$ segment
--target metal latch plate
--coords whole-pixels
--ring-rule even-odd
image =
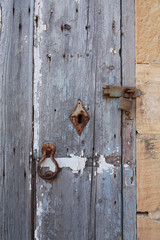
[[[76,106],[75,109],[70,116],[70,119],[75,127],[79,135],[79,137],[87,124],[90,118],[80,99],[79,98]]]
[[[140,94],[140,90],[135,87],[121,86],[117,86],[105,85],[107,86],[103,86],[103,96],[105,96],[107,98],[120,98],[125,88],[129,88],[130,90],[131,91],[127,91],[124,96],[125,98],[129,98],[130,96],[130,94],[128,93],[133,92],[133,96],[132,97],[133,99],[139,97],[141,93]]]

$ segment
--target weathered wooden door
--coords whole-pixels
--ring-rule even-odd
[[[121,84],[134,85],[134,71],[133,58],[127,60],[126,56],[132,47],[132,42],[128,42],[128,48],[122,47],[121,13],[126,25],[134,12],[130,8],[127,1],[123,1],[124,12],[121,12],[122,8],[121,1],[117,0],[87,1],[89,0],[43,1],[37,0],[35,4],[35,15],[36,21],[35,28],[34,51],[34,150],[37,160],[42,157],[41,149],[44,143],[48,142],[53,143],[56,147],[55,157],[61,169],[56,179],[51,183],[47,183],[37,175],[36,180],[36,226],[35,235],[36,239],[77,240],[95,239],[99,240],[108,239],[122,239],[122,217],[129,235],[135,226],[131,223],[129,208],[134,209],[133,202],[130,197],[128,187],[132,187],[135,181],[135,177],[130,169],[133,161],[134,135],[132,131],[133,120],[126,117],[122,118],[121,112],[118,108],[119,100],[113,99],[104,100],[102,88],[105,84],[120,86]],[[69,118],[79,99],[81,100],[90,117],[90,118],[80,137]],[[44,166],[52,169],[52,160],[46,162]],[[130,32],[124,32],[124,37],[128,39]],[[122,65],[123,55],[125,67]],[[135,238],[127,236],[127,240]],[[127,13],[126,3],[129,8]],[[125,171],[121,170],[123,166]]]
[[[42,0],[28,1],[24,4],[22,0],[14,1],[2,1],[2,16],[6,21],[7,39],[2,35],[1,53],[6,60],[6,69],[1,59],[2,79],[2,95],[4,99],[2,114],[5,121],[3,136],[3,145],[7,153],[3,158],[3,164],[1,173],[2,199],[4,209],[3,220],[6,224],[2,225],[2,239],[71,240],[136,240],[135,152],[135,104],[129,117],[118,109],[119,99],[104,99],[102,86],[106,85],[121,86],[134,86],[134,1],[130,0],[50,0],[46,1]],[[55,158],[61,169],[53,182],[45,182],[37,173],[37,165],[42,157],[42,146],[48,142],[56,146]],[[81,100],[90,118],[88,122],[80,136],[69,118],[76,106],[78,99]],[[49,158],[43,163],[43,167],[54,171],[53,161]],[[11,56],[9,60],[5,55],[4,49]],[[16,122],[16,112],[20,116]],[[6,14],[8,5],[10,15]],[[11,124],[8,116],[12,117]],[[11,211],[6,210],[13,206]],[[81,123],[81,117],[77,122]],[[17,201],[17,194],[20,194]]]

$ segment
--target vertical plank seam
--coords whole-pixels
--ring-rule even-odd
[[[122,238],[121,239],[123,240],[123,223],[124,225],[123,220],[123,207],[124,209],[123,204],[123,199],[124,195],[123,190],[123,156],[124,158],[123,153],[123,113],[121,113],[121,229],[122,233],[121,234]],[[120,66],[121,64],[120,68],[121,82],[121,86],[123,86],[123,73],[122,69],[123,65],[122,53],[123,49],[122,40],[122,31],[123,21],[122,23],[123,15],[122,17],[123,11],[122,12],[123,8],[123,4],[122,0],[120,0],[120,54],[121,52],[120,57]]]
[[[88,0],[87,9],[87,19],[86,28],[87,32],[86,43],[86,52],[87,54],[88,46],[88,30],[90,26],[89,25],[89,18],[90,8],[89,10],[90,4],[90,0]]]
[[[93,132],[92,155],[92,166],[91,185],[90,202],[91,206],[90,207],[91,211],[90,212],[90,231],[92,232],[91,226],[91,222],[92,212],[93,210],[94,212],[94,226],[93,233],[94,239],[92,240],[96,240],[96,208],[97,190],[97,179],[96,177],[95,188],[94,205],[94,207],[92,211],[92,203],[93,205],[91,198],[92,200],[92,190],[94,186],[93,179],[94,181],[94,162],[95,156],[94,158],[95,152],[95,139],[96,121],[96,88],[97,70],[97,57],[96,59],[95,56],[97,55],[95,54],[94,54],[92,59],[92,65],[94,61],[93,60],[95,58],[95,70],[94,85],[94,104],[93,127]],[[96,34],[94,34],[93,38],[93,48],[97,42],[96,39]],[[96,17],[95,10],[95,1],[94,4],[94,22],[95,20],[95,15]],[[96,32],[96,24],[94,24],[94,33]],[[88,5],[89,7],[90,0],[88,0]],[[88,236],[90,240],[90,233]],[[88,17],[88,21],[89,23],[89,19]],[[97,173],[97,169],[96,167],[96,171]],[[95,49],[97,49],[96,46]],[[88,29],[87,32],[88,34]],[[87,37],[88,39],[88,36]]]
[[[31,173],[31,239],[34,240],[34,236],[35,220],[35,172],[36,174],[35,167],[35,162],[33,152],[34,134],[34,105],[33,107],[34,101],[34,51],[33,47],[34,43],[34,3],[35,5],[34,0],[30,0],[30,56],[30,60],[29,60],[31,68],[29,73],[32,80],[32,147],[32,154]]]
[[[93,138],[92,147],[92,162],[91,179],[91,183],[90,200],[90,212],[89,223],[88,236],[88,240],[90,240],[90,235],[92,232],[92,219],[91,221],[92,215],[92,195],[94,184],[94,156],[95,140],[95,112],[96,114],[95,106],[96,90],[96,76],[95,74],[94,89],[94,105],[93,122],[93,136],[92,140]],[[88,0],[87,19],[87,37],[86,52],[87,54],[88,42],[88,30],[89,18],[89,14],[90,0]],[[96,214],[95,203],[94,206],[94,215],[95,213],[94,222],[94,239],[92,240],[95,240],[96,233],[95,235],[96,227]],[[93,54],[92,61],[92,65],[93,63],[93,59],[94,55]],[[96,195],[94,196],[95,198],[95,202],[96,200]]]
[[[135,84],[136,86],[136,51],[135,53],[136,48],[136,44],[135,42],[136,40],[134,40],[134,74]],[[137,154],[136,156],[137,151],[136,146],[136,132],[135,135],[135,140],[134,138],[135,143],[134,141],[135,147],[135,179],[137,179]],[[135,33],[136,28],[135,24],[136,18],[135,20],[136,14],[135,10],[136,8],[136,4],[135,0],[134,1],[134,39],[135,39],[135,37],[136,31]],[[135,228],[136,234],[135,232],[136,240],[138,239],[138,237],[137,232],[138,234],[137,227],[137,215],[136,213],[136,217],[135,222],[136,220],[135,226],[136,224]],[[135,209],[137,213],[137,180],[136,181],[135,189],[136,193],[136,209]],[[136,130],[136,109],[135,111],[135,132]],[[135,109],[136,107],[136,102],[135,104]]]
[[[8,68],[9,64],[8,64],[10,56],[11,40],[11,36],[9,36],[6,44],[8,47],[5,54],[4,65],[3,64],[5,76],[3,78],[3,99],[3,124],[4,122],[3,129],[3,140],[2,144],[3,154],[3,173],[4,171],[3,180],[3,204],[5,201],[6,177],[6,147],[7,131],[6,132],[7,126],[7,120],[6,122],[7,116],[7,98],[8,90],[7,86],[8,76],[7,77],[9,70],[8,72]],[[6,207],[7,206],[3,205],[3,225],[2,236],[6,235],[6,240],[8,237],[8,235],[9,233],[7,229],[8,227],[8,222],[6,223],[5,219],[5,215]],[[10,29],[9,30],[11,34],[12,26],[12,25],[10,25]],[[2,11],[6,8],[2,7]],[[3,13],[2,12],[2,17],[3,17]],[[5,129],[5,133],[4,131]]]
[[[96,135],[95,137],[96,125],[96,101],[97,93],[96,89],[97,75],[97,67],[98,54],[96,54],[94,55],[95,59],[95,78],[94,85],[95,83],[94,90],[95,88],[94,95],[94,120],[93,131],[94,129],[93,136],[93,159],[92,164],[93,174],[93,178],[94,176],[94,162],[95,146],[95,139]],[[96,240],[97,221],[96,220],[96,210],[97,194],[97,177],[96,177],[95,188],[95,196],[94,213],[94,217],[95,215],[94,222],[94,240]],[[97,36],[97,34],[95,34],[94,39],[94,43],[93,41],[94,46],[96,43],[97,47],[95,47],[96,51],[98,52]],[[97,15],[96,12],[97,8],[96,10],[96,3],[95,5],[96,0],[94,2],[94,23],[95,21],[95,16]],[[96,28],[97,28],[97,24],[94,24],[94,33],[97,33]],[[96,168],[96,176],[97,176],[97,166]],[[97,21],[98,21],[97,17],[96,20]],[[95,57],[96,55],[97,57]]]

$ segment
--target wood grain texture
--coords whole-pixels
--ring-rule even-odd
[[[159,77],[160,73],[160,64],[137,64],[136,69],[136,84],[139,89],[140,89],[142,93],[141,97],[137,99],[137,112],[136,110],[137,118],[137,127],[136,127],[139,134],[159,134],[160,132],[160,126],[159,122],[160,114],[160,107],[159,103],[160,99],[159,93],[160,85],[160,81]]]
[[[92,156],[93,141],[91,133],[93,129],[94,97],[94,76],[92,71],[93,65],[92,46],[93,48],[91,33],[88,33],[86,29],[88,18],[88,1],[82,1],[81,3],[71,2],[69,1],[56,3],[55,1],[51,1],[47,4],[42,1],[37,1],[35,5],[36,5],[35,15],[37,15],[38,22],[35,31],[35,125],[35,148],[39,157],[41,153],[39,150],[46,141],[56,142],[56,153],[58,157],[63,157],[69,154],[75,154],[80,156],[83,149],[85,149],[85,156]],[[75,108],[78,98],[80,98],[90,117],[90,120],[80,138],[77,135],[76,129],[68,118]],[[68,30],[64,27],[68,26]],[[92,88],[92,92],[88,90]],[[68,7],[68,6],[70,6],[71,12]],[[78,7],[78,12],[75,11]]]
[[[147,216],[140,215],[139,217],[138,215],[137,222],[139,231],[138,232],[138,240],[152,240],[150,239],[155,240],[159,240],[160,238],[160,222],[158,221],[153,220],[151,219]]]
[[[89,31],[94,26],[89,26],[88,22],[89,16],[93,18],[94,12],[88,1],[66,1],[47,1],[35,1],[35,15],[39,21],[35,23],[35,46],[34,50],[35,58],[35,71],[34,84],[35,96],[34,103],[35,111],[34,146],[35,156],[41,157],[41,148],[46,141],[53,143],[56,147],[56,151],[55,158],[65,158],[67,163],[71,160],[71,156],[75,156],[75,160],[81,156],[88,157],[90,167],[86,167],[83,173],[75,173],[69,168],[63,167],[56,180],[52,184],[47,184],[37,176],[36,202],[37,201],[35,238],[39,240],[42,239],[64,239],[68,240],[79,239],[94,239],[94,229],[91,215],[93,216],[91,209],[93,205],[91,196],[94,190],[92,188],[93,175],[92,162],[93,140],[93,126],[95,80],[93,72],[94,67],[92,50],[93,46],[93,30]],[[90,120],[79,138],[79,136],[69,117],[75,108],[78,99],[80,98],[89,115]]]
[[[89,233],[90,205],[90,193],[91,183],[89,179],[89,172],[91,175],[91,167],[86,168],[83,174],[73,174],[71,170],[64,168],[59,174],[56,180],[51,184],[45,182],[41,179],[37,180],[37,185],[41,187],[37,190],[37,205],[36,224],[35,239],[61,239],[74,240],[89,239]]]
[[[120,161],[121,157],[121,138],[120,134],[121,114],[118,108],[118,100],[114,100],[106,101],[103,97],[102,87],[105,83],[120,85],[121,81],[120,77],[121,63],[119,54],[120,46],[120,3],[116,0],[113,5],[111,1],[69,1],[61,2],[52,1],[46,2],[37,0],[35,6],[35,48],[34,46],[35,64],[34,91],[35,94],[34,103],[35,110],[34,147],[35,156],[38,160],[41,156],[41,148],[46,141],[52,142],[57,148],[55,158],[60,159],[65,158],[67,163],[74,155],[74,158],[82,156],[87,158],[86,167],[82,173],[75,174],[71,169],[63,167],[57,179],[51,184],[47,184],[37,176],[37,184],[36,197],[37,205],[35,238],[38,239],[89,239],[121,239],[121,165]],[[78,135],[69,118],[77,103],[79,97],[90,115],[90,120],[80,137]],[[114,66],[113,71],[108,68]],[[77,194],[81,195],[77,199]]]
[[[107,99],[103,98],[103,93],[102,89],[103,85],[108,85],[121,86],[121,59],[119,54],[121,37],[120,32],[120,1],[101,0],[103,1],[95,1],[95,43],[95,54],[96,68],[95,73],[96,81],[95,90],[96,88],[95,99],[95,154],[101,156],[101,162],[99,159],[99,168],[97,168],[96,189],[96,226],[95,224],[96,232],[96,240],[105,239],[122,239],[121,212],[121,128],[120,130],[121,122],[121,111],[118,110],[119,99]],[[108,164],[108,169],[105,169],[100,172],[101,165],[103,160]]]
[[[160,191],[158,181],[159,183],[159,151],[160,147],[159,138],[160,127],[159,120],[159,90],[160,86],[159,75],[159,66],[160,68],[159,59],[159,27],[160,23],[159,12],[160,5],[159,1],[151,2],[147,0],[147,1],[136,1],[136,64],[137,62],[136,71],[136,81],[137,87],[141,89],[142,93],[141,98],[137,100],[137,109],[136,113],[137,117],[137,175],[138,191],[137,195],[138,221],[137,223],[138,239],[160,239],[159,230],[160,208],[159,195]],[[143,216],[143,213],[149,216]]]
[[[24,1],[19,0],[15,1],[9,0],[1,0],[0,5],[2,10],[1,14],[0,51],[0,117],[0,147],[0,203],[0,239],[7,240],[15,239],[20,240],[24,239],[28,240],[31,239],[31,164],[32,160],[30,154],[32,151],[32,41],[33,37],[32,34],[33,24],[32,19],[33,11],[33,7],[28,0]]]
[[[35,6],[35,19],[34,60],[35,64],[34,89],[34,108],[35,112],[34,131],[34,155],[38,160],[41,156],[41,148],[46,141],[53,143],[57,149],[55,157],[60,163],[64,158],[66,162],[81,157],[86,159],[86,166],[81,173],[74,173],[72,167],[63,166],[56,180],[51,184],[44,182],[37,175],[36,206],[36,220],[35,239],[87,239],[108,240],[113,239],[117,240],[122,239],[122,200],[124,195],[124,234],[125,239],[135,239],[135,218],[136,204],[135,191],[135,160],[133,156],[135,152],[135,128],[134,105],[132,119],[124,119],[123,134],[124,132],[123,144],[124,150],[121,149],[121,113],[118,109],[119,99],[103,99],[102,85],[121,85],[121,51],[123,58],[122,68],[124,67],[123,74],[123,84],[135,86],[134,73],[134,42],[132,38],[134,34],[134,15],[128,16],[129,12],[134,10],[134,3],[130,9],[129,3],[124,2],[124,25],[127,33],[124,32],[123,49],[121,50],[121,33],[120,29],[121,9],[119,1],[77,1],[73,2],[69,1],[56,3],[51,1],[46,4],[43,0],[37,0]],[[77,103],[79,97],[90,115],[90,120],[80,137],[77,133],[69,118]],[[123,163],[128,166],[122,171],[121,167],[121,152],[123,152]],[[122,185],[122,172],[124,173],[124,184],[123,196],[121,195]],[[126,41],[132,40],[130,48]],[[130,142],[130,146],[124,143]],[[127,62],[130,61],[129,68]]]
[[[123,239],[126,240],[131,239],[129,240],[134,240],[137,238],[136,231],[136,155],[135,138],[136,138],[135,134],[136,130],[135,125],[135,100],[133,100],[132,110],[129,117],[123,111],[122,129],[123,147],[122,151],[123,155],[122,159],[123,163],[123,217],[122,215],[123,221]],[[122,56],[122,86],[130,86],[135,87],[136,82],[135,81],[135,13],[134,15],[135,9],[135,1],[129,0],[122,0],[122,50],[121,48]]]
[[[139,212],[152,212],[158,210],[160,205],[160,188],[159,184],[160,176],[159,177],[160,165],[159,159],[160,157],[160,141],[159,139],[160,135],[158,134],[147,134],[143,135],[138,135],[137,138],[137,176],[138,190],[138,194],[137,207]]]
[[[159,196],[160,190],[158,182],[159,174],[159,150],[160,146],[159,139],[160,126],[159,121],[159,91],[160,87],[159,74],[159,64],[146,65],[144,64],[138,64],[136,69],[137,79],[137,86],[142,90],[142,95],[140,99],[137,99],[137,151],[138,173],[137,177],[138,185],[138,211],[145,211],[150,212],[159,210],[160,205]]]

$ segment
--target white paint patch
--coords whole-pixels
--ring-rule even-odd
[[[124,164],[124,168],[129,168],[131,167],[127,164]]]
[[[97,173],[103,173],[103,171],[109,172],[111,176],[114,172],[114,167],[115,169],[114,165],[107,163],[106,164],[105,158],[102,154],[99,158],[99,166],[97,170]]]
[[[25,43],[28,43],[28,36],[26,34],[24,38]]]
[[[40,97],[41,95],[40,88],[42,85],[42,72],[41,74],[42,61],[40,55],[40,45],[41,35],[44,30],[42,20],[42,16],[43,2],[41,1],[35,1],[38,3],[35,3],[35,16],[38,16],[38,20],[39,24],[38,25],[38,29],[35,25],[34,40],[35,38],[34,55],[34,59],[36,59],[34,69],[34,118],[35,116],[34,125],[34,151],[37,151],[38,153],[39,147],[39,125],[40,125],[39,121],[40,105],[39,107]]]
[[[56,160],[60,168],[69,168],[71,169],[73,173],[78,173],[80,171],[82,173],[83,173],[83,169],[84,170],[87,159],[88,158],[76,156],[72,154],[73,155],[69,155],[72,157],[64,158],[56,158]],[[48,169],[54,172],[55,170],[55,166],[53,162],[50,158],[47,158],[42,164],[41,166],[44,167],[50,168]]]
[[[45,32],[47,29],[47,28],[46,24],[42,24],[42,28]]]
[[[160,220],[160,209],[155,210],[157,211],[149,212],[149,217],[153,220]]]
[[[130,186],[135,186],[135,179],[134,170],[129,166],[131,165],[125,164],[124,165],[124,172],[125,170],[124,180],[125,186],[132,187]]]
[[[35,239],[38,240],[38,229],[36,227],[35,232]]]
[[[40,202],[42,201],[38,202],[37,206],[36,217],[36,224],[35,235],[35,239],[38,240],[39,240],[38,234],[39,234],[41,227],[42,221],[41,223],[42,212],[43,214],[42,202]]]
[[[112,54],[116,55],[116,50],[112,48],[110,48],[110,53],[114,53]]]
[[[2,7],[0,5],[0,32],[1,34],[2,26]]]
[[[84,152],[85,151],[81,150],[81,157],[84,157]]]
[[[30,173],[28,180],[29,187],[29,191],[33,190],[32,189],[31,178],[32,180],[32,175]]]
[[[36,211],[37,216],[41,216],[41,215],[43,212],[42,206],[42,202],[39,202],[38,206],[37,207],[37,213]]]
[[[79,4],[80,2],[80,0],[74,0]]]

